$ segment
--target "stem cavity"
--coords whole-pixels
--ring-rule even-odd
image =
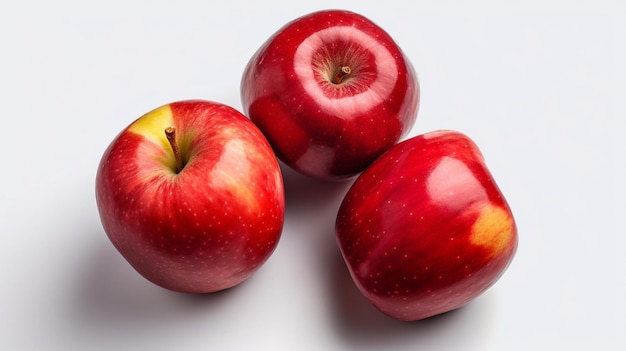
[[[179,173],[184,167],[182,158],[178,144],[176,141],[176,129],[173,127],[168,127],[164,131],[171,147],[173,152],[176,164],[176,173]]]
[[[340,84],[345,78],[351,74],[351,68],[348,66],[342,66],[335,75],[332,80],[332,83],[336,84]]]

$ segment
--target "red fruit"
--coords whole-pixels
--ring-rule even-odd
[[[516,251],[518,239],[514,218],[504,197],[494,181],[477,146],[466,136],[453,131],[437,131],[412,138],[391,148],[362,173],[347,193],[339,211],[336,223],[337,239],[353,280],[364,296],[382,312],[396,319],[408,321],[422,319],[455,309],[469,302],[494,284],[509,265]]]
[[[219,291],[238,284],[255,272],[268,258],[275,248],[281,234],[284,216],[284,193],[282,179],[277,160],[269,144],[252,122],[233,108],[217,103],[205,101],[182,101],[160,107],[139,118],[119,134],[104,153],[96,176],[96,198],[101,220],[106,233],[115,247],[140,274],[157,285],[176,291],[199,293]],[[174,139],[168,142],[167,132]]]
[[[379,155],[393,145],[410,130],[416,118],[419,98],[419,89],[416,75],[409,61],[388,33],[363,16],[352,12],[332,10],[312,13],[290,22],[268,39],[249,61],[242,78],[241,93],[244,111],[266,136],[280,159],[299,172],[322,179],[343,179],[359,173]]]

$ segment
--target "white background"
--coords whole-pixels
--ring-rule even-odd
[[[624,228],[617,225],[624,212],[624,167],[623,119],[625,10],[619,1],[527,1],[505,4],[495,1],[246,1],[102,1],[2,1],[0,8],[0,167],[0,345],[3,350],[520,350],[623,349],[624,343]],[[196,297],[163,290],[140,277],[113,248],[100,226],[94,198],[94,176],[102,152],[121,129],[143,113],[168,102],[191,98],[213,99],[240,109],[239,80],[249,57],[279,27],[298,16],[324,8],[347,8],[369,17],[392,35],[413,63],[421,79],[422,105],[411,136],[436,129],[455,129],[470,135],[482,150],[497,181],[513,209],[519,227],[520,247],[511,267],[494,287],[461,310],[420,322],[402,323],[382,315],[357,292],[338,253],[333,231],[335,213],[349,183],[327,184],[305,178],[285,169],[287,204],[284,234],[274,254],[255,276],[233,290]]]

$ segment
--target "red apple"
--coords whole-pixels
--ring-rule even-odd
[[[241,113],[230,107],[214,102],[196,100],[176,102],[158,108],[144,115],[131,124],[114,139],[102,157],[96,176],[96,200],[103,227],[110,240],[128,262],[143,276],[159,286],[176,291],[196,293],[214,292],[235,286],[249,277],[267,260],[277,245],[282,229],[284,217],[284,194],[282,178],[277,160],[269,144],[257,127]]]
[[[469,302],[494,284],[508,266],[515,254],[518,240],[515,221],[506,200],[494,181],[477,146],[465,135],[452,131],[436,131],[412,138],[395,145],[363,172],[348,191],[338,213],[336,224],[336,233],[343,257],[358,288],[367,299],[382,312],[396,319],[407,321],[422,319],[455,309]]]
[[[267,40],[253,56],[245,69],[241,84],[241,95],[244,112],[264,133],[280,159],[295,170],[314,177],[333,180],[347,178],[359,173],[383,152],[396,143],[411,129],[417,116],[419,93],[418,81],[412,65],[388,33],[362,15],[346,11],[330,10],[309,14],[287,24]]]

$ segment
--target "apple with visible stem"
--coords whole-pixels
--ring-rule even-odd
[[[185,100],[164,105],[140,117],[121,132],[112,142],[102,156],[96,176],[96,200],[102,224],[107,235],[115,247],[140,274],[157,285],[174,291],[194,293],[215,292],[235,286],[251,276],[270,256],[279,241],[284,219],[284,188],[278,161],[269,144],[257,127],[239,111],[219,103],[201,100]]]
[[[508,267],[515,254],[518,241],[517,228],[510,208],[487,167],[480,151],[474,142],[465,135],[455,131],[434,131],[405,140],[388,150],[359,176],[348,191],[340,207],[336,222],[336,234],[343,258],[358,289],[379,310],[396,319],[407,321],[418,320],[453,310],[469,302],[494,284]]]
[[[411,128],[416,120],[419,102],[419,85],[413,66],[389,34],[367,18],[349,11],[326,10],[305,15],[283,26],[260,47],[247,64],[241,81],[241,97],[244,113],[263,131],[279,158],[286,164],[301,173],[325,180],[340,180],[352,177],[362,171],[384,151],[399,141]]]

